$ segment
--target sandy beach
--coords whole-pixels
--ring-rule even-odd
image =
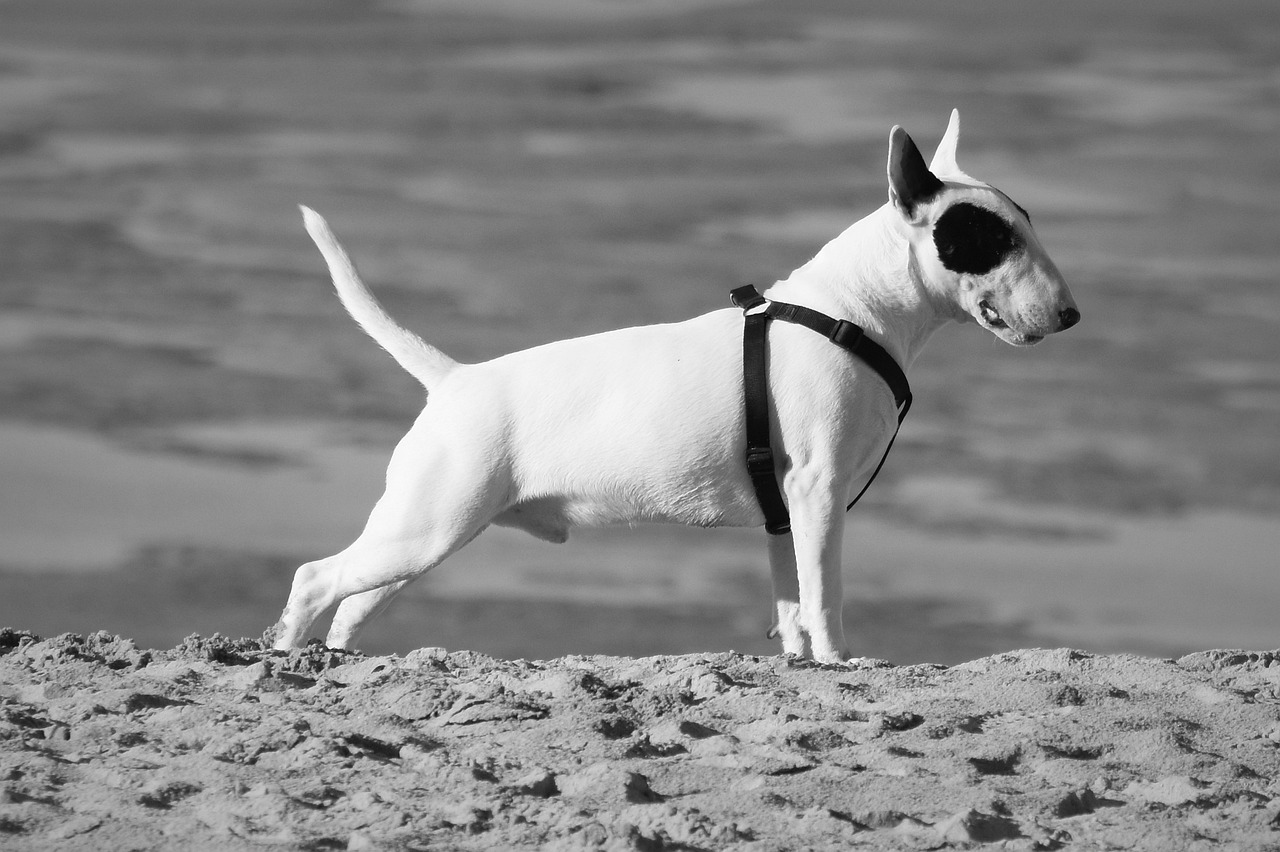
[[[1021,650],[960,664],[899,666],[870,658],[848,666],[824,666],[793,658],[721,654],[648,657],[573,656],[544,661],[506,660],[427,647],[402,656],[367,657],[322,649],[265,653],[257,641],[191,637],[172,650],[146,650],[108,633],[45,639],[9,629],[0,633],[0,848],[18,850],[187,849],[474,849],[740,850],[1001,848],[1006,849],[1269,850],[1280,844],[1280,654],[1212,650],[1175,660],[1057,650]]]

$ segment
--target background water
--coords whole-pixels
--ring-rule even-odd
[[[1029,351],[1013,350],[971,326],[943,329],[911,372],[917,402],[882,478],[847,523],[845,573],[853,637],[860,654],[949,661],[1035,643],[1168,654],[1210,646],[1275,647],[1280,553],[1280,209],[1280,11],[1264,2],[1110,4],[562,1],[546,2],[98,2],[7,0],[0,20],[0,622],[48,633],[107,629],[165,645],[192,631],[256,634],[275,619],[296,564],[341,549],[363,525],[392,445],[418,411],[421,392],[341,311],[295,210],[300,201],[325,212],[393,314],[464,361],[621,325],[674,320],[724,305],[728,288],[782,278],[838,231],[883,202],[887,130],[902,123],[929,152],[955,106],[963,115],[960,164],[1026,206],[1082,307],[1082,325]],[[382,652],[435,644],[526,656],[595,652],[772,651],[762,532],[655,528],[582,532],[559,548],[494,529],[406,594],[360,644]]]

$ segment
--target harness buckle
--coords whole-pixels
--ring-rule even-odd
[[[767,301],[758,291],[753,285],[746,285],[735,289],[730,292],[730,298],[732,303],[744,311],[748,311],[767,302]]]
[[[774,471],[774,458],[771,448],[767,447],[748,448],[746,455],[746,466],[750,475],[754,477],[765,475],[772,475]]]
[[[856,350],[865,333],[863,328],[857,324],[844,319],[839,319],[828,336],[831,342],[851,352]]]

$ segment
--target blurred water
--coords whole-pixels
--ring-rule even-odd
[[[942,597],[966,613],[976,607],[996,623],[1028,626],[1033,636],[1078,647],[1261,647],[1272,635],[1276,553],[1280,553],[1280,528],[1270,518],[1204,511],[1175,519],[1129,520],[1087,510],[1019,506],[984,492],[980,483],[942,478],[904,481],[892,497],[930,517],[930,524],[902,524],[875,514],[854,516],[849,525],[844,555],[849,593],[862,601]],[[351,445],[311,424],[204,426],[182,433],[187,457],[126,450],[74,433],[9,425],[0,427],[0,481],[0,531],[7,565],[110,572],[146,546],[235,547],[253,552],[308,559],[337,552],[353,539],[379,491],[388,451]],[[423,581],[426,595],[441,598],[496,598],[643,605],[730,605],[766,610],[763,535],[756,531],[648,527],[576,531],[570,545],[549,545],[512,530],[492,528]],[[250,452],[281,455],[278,464],[232,464],[226,457]],[[1005,525],[992,531],[986,520],[994,516]]]
[[[884,201],[884,145],[890,125],[902,123],[928,152],[955,105],[964,117],[959,163],[1030,208],[1039,235],[1072,284],[1085,321],[1031,352],[1014,352],[971,328],[941,332],[911,371],[917,402],[883,478],[848,523],[845,558],[848,595],[896,615],[902,600],[946,599],[962,614],[1009,629],[984,640],[1164,651],[1216,645],[1275,646],[1268,604],[1280,594],[1280,244],[1273,233],[1280,216],[1280,10],[1261,0],[1027,6],[1020,3],[626,3],[580,0],[539,3],[171,3],[10,0],[0,8],[0,614],[19,626],[110,623],[127,632],[177,638],[194,611],[250,631],[274,618],[280,592],[242,598],[259,574],[280,585],[295,562],[336,551],[356,535],[377,492],[387,454],[421,402],[415,387],[340,313],[296,218],[300,200],[326,211],[392,312],[450,353],[470,361],[569,335],[684,317],[722,305],[729,287],[781,278],[845,225]],[[421,595],[458,601],[514,598],[675,607],[675,600],[765,611],[766,572],[759,532],[648,529],[584,532],[560,548],[492,529],[428,580]],[[692,612],[692,647],[720,647],[721,623]],[[911,609],[937,637],[946,610]]]

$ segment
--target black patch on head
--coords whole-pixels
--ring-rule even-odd
[[[1023,248],[1023,239],[1004,218],[991,211],[973,204],[961,202],[954,205],[940,216],[935,226],[933,236],[940,260],[947,269],[958,273],[985,274],[999,265],[1011,254]]]

